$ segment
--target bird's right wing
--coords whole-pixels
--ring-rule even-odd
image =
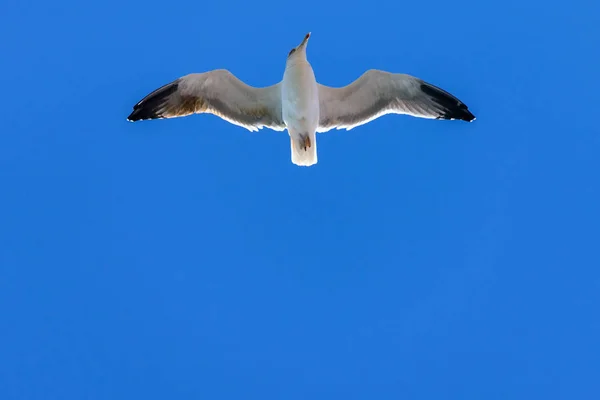
[[[339,88],[334,88],[319,84],[320,118],[318,132],[325,132],[334,128],[350,130],[355,127],[369,122],[383,115],[391,113],[400,114],[405,114],[417,117],[435,119],[458,119],[470,122],[476,119],[466,105],[449,93],[417,78],[406,74],[398,74],[377,70],[368,70],[363,75],[347,86]]]
[[[214,70],[209,72],[190,74],[182,77],[153,91],[135,105],[133,111],[127,119],[133,121],[151,119],[181,117],[197,113],[211,113],[231,123],[245,128],[251,131],[256,131],[265,127],[279,131],[285,130],[285,124],[282,120],[280,83],[268,87],[260,88],[249,86],[240,80],[227,70]]]

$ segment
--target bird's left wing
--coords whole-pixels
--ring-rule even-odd
[[[398,74],[377,70],[368,70],[363,75],[347,86],[339,88],[334,88],[319,84],[320,118],[318,132],[325,132],[335,128],[348,130],[390,113],[411,115],[417,117],[435,119],[458,119],[471,122],[476,118],[461,101],[449,93],[418,78],[405,74]]]
[[[190,74],[182,77],[153,91],[134,106],[133,111],[127,119],[133,121],[151,119],[181,117],[197,113],[211,113],[231,123],[245,128],[251,131],[256,131],[265,127],[279,131],[285,130],[281,109],[281,94],[280,83],[271,86],[260,88],[249,86],[227,70],[214,70],[209,72]]]

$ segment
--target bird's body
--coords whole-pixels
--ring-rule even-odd
[[[341,88],[333,88],[317,83],[314,72],[306,56],[306,45],[311,34],[307,34],[301,44],[289,52],[282,81],[274,85],[261,88],[255,88],[244,83],[227,70],[219,70],[187,75],[157,89],[138,102],[129,116],[128,121],[177,117],[200,113],[212,113],[232,123],[253,131],[266,127],[278,131],[287,130],[290,137],[292,162],[297,165],[310,166],[317,163],[317,149],[316,132],[325,132],[334,128],[348,130],[389,113],[406,114],[422,118],[441,119],[458,119],[470,122],[476,119],[466,105],[448,92],[412,76],[376,70],[369,70],[351,84]]]
[[[318,88],[313,69],[307,61],[300,58],[294,62],[288,62],[284,74],[281,84],[282,112],[282,118],[290,136],[292,162],[297,165],[309,166],[317,163],[316,138],[316,132],[318,127],[320,106],[319,105]]]

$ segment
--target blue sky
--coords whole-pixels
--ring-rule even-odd
[[[600,398],[600,338],[599,206],[600,134],[595,119],[600,91],[598,2],[447,1],[362,3],[307,1],[293,3],[157,1],[49,2],[8,0],[0,13],[1,55],[0,188],[0,398],[8,400],[153,399],[595,399]],[[478,116],[474,124],[387,116],[348,132],[335,130],[319,135],[319,164],[307,169],[291,165],[288,134],[266,130],[252,133],[209,115],[132,124],[125,121],[134,103],[150,91],[184,74],[226,67],[250,85],[268,85],[281,80],[286,54],[311,31],[308,55],[320,83],[343,86],[370,68],[413,74],[455,94]]]

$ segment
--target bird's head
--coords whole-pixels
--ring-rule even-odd
[[[310,31],[305,36],[301,43],[296,47],[289,51],[287,59],[287,63],[293,63],[299,61],[306,61],[307,57],[306,56],[306,47],[309,39],[311,35]]]

